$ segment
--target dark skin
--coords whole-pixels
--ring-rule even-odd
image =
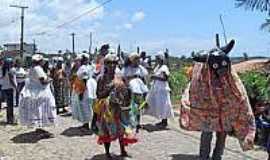
[[[111,91],[116,87],[116,88],[124,84],[116,80],[115,79],[115,73],[114,73],[117,63],[118,62],[105,61],[105,72],[104,76],[100,79],[98,80],[97,85],[97,98],[99,99],[108,97]],[[127,156],[123,142],[121,137],[120,136],[119,141],[121,153],[122,156]],[[105,143],[104,146],[107,158],[111,158],[110,149],[111,143]],[[93,130],[96,130],[97,128],[95,125],[95,121],[97,120],[97,116],[96,113],[94,113],[92,127]],[[104,88],[104,84],[103,82],[106,82],[105,85],[107,85],[108,86]],[[106,83],[108,82],[110,82],[110,83]]]

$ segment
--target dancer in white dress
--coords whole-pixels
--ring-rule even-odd
[[[81,65],[77,72],[77,77],[73,86],[72,98],[71,102],[72,108],[72,114],[73,118],[83,123],[83,126],[80,128],[84,130],[89,130],[89,123],[91,120],[93,116],[93,112],[92,107],[95,101],[96,97],[96,91],[97,85],[96,80],[92,78],[93,72],[89,66],[88,61],[89,60],[87,56],[82,56]]]
[[[19,103],[19,107],[20,123],[29,127],[44,127],[54,125],[56,120],[56,107],[55,100],[50,88],[50,84],[51,80],[44,71],[41,66],[43,58],[43,56],[39,54],[35,54],[32,58],[33,65],[29,72],[29,76],[26,80],[25,86],[21,92],[20,97]],[[37,131],[41,131],[41,129],[37,129]]]
[[[141,65],[140,64],[140,56],[138,53],[134,52],[132,53],[130,53],[128,57],[128,60],[122,70],[121,73],[126,83],[129,87],[131,90],[132,94],[132,98],[133,110],[136,110],[136,115],[137,115],[136,119],[137,127],[137,133],[141,127],[140,122],[141,113],[139,107],[142,103],[144,103],[145,98],[148,91],[148,89],[145,83],[145,80],[148,75],[148,71]]]
[[[157,65],[155,69],[154,70],[154,74],[150,77],[153,81],[151,87],[151,88],[147,97],[147,102],[149,106],[145,112],[145,114],[147,114],[163,120],[161,122],[157,124],[158,126],[165,127],[168,125],[167,119],[172,117],[174,116],[171,102],[170,97],[170,88],[168,83],[168,79],[170,74],[168,67],[164,63],[164,56],[159,54],[156,58]]]

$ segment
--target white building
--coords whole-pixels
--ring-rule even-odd
[[[20,52],[20,44],[18,43],[6,43],[8,44],[4,44],[4,52],[7,54],[11,53],[10,56],[18,56],[17,54],[21,53]],[[35,52],[36,47],[35,44],[30,44],[24,43],[23,50],[24,48],[24,51],[23,56],[25,57],[32,56]]]

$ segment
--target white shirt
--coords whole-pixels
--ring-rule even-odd
[[[42,67],[40,66],[36,66],[32,68],[31,67],[29,74],[30,85],[34,87],[40,87],[42,88],[43,86],[40,81],[41,78],[47,79],[48,78],[46,73],[44,71]]]
[[[14,67],[12,68],[11,68],[9,72],[8,71],[4,77],[3,76],[1,81],[2,85],[2,90],[13,89],[15,89],[13,85],[12,85],[10,81],[11,81],[10,78],[12,78],[16,86],[16,71]],[[11,74],[11,77],[9,77],[9,74]]]
[[[162,75],[164,72],[166,76],[169,76],[170,75],[169,68],[165,65],[160,66],[158,65],[154,70],[154,75],[160,77],[162,77]],[[161,90],[166,89],[164,90],[170,91],[170,89],[168,81],[166,81],[154,80],[154,84],[153,85],[159,89]]]
[[[17,83],[21,83],[25,81],[26,76],[26,72],[21,66],[20,68],[16,68],[16,77]]]

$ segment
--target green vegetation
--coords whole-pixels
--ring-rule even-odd
[[[171,97],[173,104],[175,104],[179,103],[182,94],[185,89],[188,82],[188,79],[185,73],[184,68],[183,68],[179,70],[172,71],[171,75],[169,79],[169,83],[171,88],[171,95],[172,93]]]
[[[264,73],[253,71],[249,72],[243,73],[239,75],[247,91],[252,106],[256,105],[258,103],[270,103],[270,76]],[[169,79],[169,83],[171,88],[171,96],[172,102],[173,104],[177,104],[180,102],[181,96],[186,87],[188,80],[185,70],[186,67],[191,65],[191,63],[189,60],[177,58],[172,58],[174,59],[170,59],[170,65],[171,75]]]
[[[251,101],[252,105],[254,105],[259,102],[263,102],[270,103],[270,77],[263,73],[257,72],[251,71],[253,72],[247,72],[240,75],[240,77],[247,91],[249,97]]]

